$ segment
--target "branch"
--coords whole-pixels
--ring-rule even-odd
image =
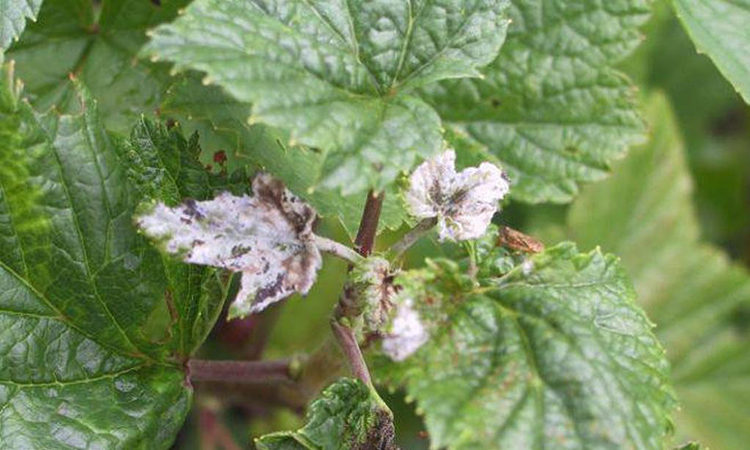
[[[353,375],[369,386],[372,386],[371,377],[360,348],[359,347],[355,333],[350,327],[341,323],[335,317],[331,323],[333,332],[348,362]]]
[[[264,361],[201,360],[193,359],[188,362],[188,371],[191,381],[214,381],[248,383],[294,382],[291,367],[292,362],[288,360]]]
[[[357,235],[354,243],[355,247],[359,254],[365,257],[369,256],[373,249],[383,202],[385,196],[385,192],[377,193],[370,191],[368,195],[361,219]]]
[[[393,254],[395,260],[399,257],[422,237],[428,233],[437,223],[437,218],[428,218],[421,221],[412,229],[409,231],[397,242],[390,249]]]
[[[351,288],[347,285],[340,296],[331,324],[333,333],[349,364],[352,374],[369,386],[372,386],[370,375],[357,341],[356,336],[352,328],[348,326],[350,315],[355,313],[356,308],[352,308]],[[357,251],[363,258],[369,256],[374,247],[380,214],[385,193],[377,193],[369,191],[354,244]]]
[[[340,258],[352,264],[357,264],[363,260],[362,256],[354,250],[344,245],[330,239],[315,235],[315,244],[319,250]]]

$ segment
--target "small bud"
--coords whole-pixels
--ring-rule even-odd
[[[434,158],[426,161],[416,168],[410,177],[410,186],[405,195],[407,205],[412,215],[419,219],[438,218],[438,231],[440,240],[464,240],[477,238],[484,234],[494,214],[498,208],[498,202],[509,192],[509,182],[504,173],[495,165],[485,162],[476,167],[469,168],[457,173],[455,169],[455,151],[448,150]]]
[[[281,182],[266,174],[259,174],[253,181],[253,196],[237,197],[225,192],[208,201],[188,200],[176,207],[168,207],[160,202],[149,212],[136,217],[137,226],[148,236],[161,241],[166,252],[179,255],[186,262],[223,268],[242,273],[241,289],[230,309],[231,318],[261,311],[269,305],[296,292],[307,293],[314,282],[323,260],[313,240],[312,225],[317,215],[314,209],[287,190]]]

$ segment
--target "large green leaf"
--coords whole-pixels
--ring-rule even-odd
[[[409,272],[398,281],[403,285],[402,295],[410,298],[430,332],[430,341],[402,363],[383,363],[384,358],[378,358],[379,373],[396,385],[405,385],[408,395],[417,401],[419,410],[424,414],[432,447],[453,449],[562,448],[619,449],[623,448],[660,449],[668,426],[668,412],[672,402],[667,383],[667,364],[664,352],[651,331],[651,324],[634,302],[634,292],[616,258],[596,251],[584,255],[570,243],[556,246],[507,271],[509,258],[496,249],[482,258],[478,284],[467,274],[467,268],[447,260],[438,260],[426,269]]]
[[[246,120],[251,110],[250,105],[233,99],[216,86],[203,86],[194,73],[177,80],[169,89],[161,106],[161,113],[165,116],[176,120],[185,128],[199,131],[204,146],[216,151],[222,150],[228,153],[231,165],[247,165],[254,169],[267,171],[283,180],[288,188],[312,204],[321,216],[340,220],[351,238],[356,234],[366,197],[362,194],[344,198],[337,190],[316,185],[324,169],[325,155],[318,151],[300,146],[290,147],[284,144],[289,140],[283,133],[263,124],[249,125]],[[387,188],[378,230],[397,229],[407,217],[399,196],[394,188]]]
[[[0,83],[0,331],[0,441],[5,448],[168,448],[189,408],[190,390],[185,384],[168,307],[169,287],[156,252],[136,233],[131,223],[133,199],[113,144],[101,126],[94,101],[83,90],[77,99],[82,111],[72,115],[36,114],[20,95],[20,85],[12,79],[12,65],[5,64]]]
[[[657,333],[667,349],[673,368],[675,385],[682,408],[677,417],[678,436],[697,439],[711,448],[744,449],[750,439],[750,360],[747,350],[750,340],[746,333],[731,324],[732,315],[740,305],[750,306],[750,276],[747,271],[729,262],[727,257],[718,249],[700,242],[698,225],[691,201],[691,181],[678,131],[668,104],[661,96],[649,101],[649,116],[654,124],[650,144],[633,150],[631,155],[618,166],[614,176],[603,183],[590,186],[573,205],[569,218],[570,235],[586,247],[598,245],[621,256],[624,265],[632,276],[641,302],[657,325]]]
[[[425,96],[436,108],[445,124],[461,130],[485,148],[484,159],[499,161],[513,182],[512,197],[527,202],[568,202],[576,195],[580,183],[600,179],[608,173],[610,162],[622,155],[628,146],[642,138],[643,127],[632,101],[633,85],[612,66],[629,54],[639,41],[638,27],[647,17],[650,0],[589,0],[572,2],[565,0],[512,0],[511,21],[507,39],[498,59],[485,69],[483,78],[443,82],[436,88],[427,89]]]
[[[169,130],[164,126],[142,118],[136,124],[128,141],[121,142],[116,147],[122,159],[127,162],[128,176],[139,192],[138,201],[162,201],[171,206],[175,206],[185,199],[206,200],[223,191],[229,191],[239,195],[245,192],[249,184],[242,171],[238,171],[230,178],[224,174],[213,174],[207,171],[199,161],[201,150],[198,144],[198,136],[194,134],[189,141],[184,139],[179,129]],[[193,353],[204,340],[216,320],[221,309],[226,287],[218,272],[208,267],[184,264],[172,256],[163,253],[162,257],[169,288],[165,293],[173,319],[172,335],[176,342],[178,355],[184,358]]]
[[[671,0],[678,16],[700,52],[706,53],[714,62],[721,72],[734,86],[746,101],[750,104],[750,49],[748,45],[750,38],[750,0]]]
[[[207,72],[205,83],[218,83],[237,100],[253,103],[251,122],[261,122],[289,130],[291,141],[319,149],[324,154],[322,177],[314,183],[352,193],[370,188],[383,189],[403,170],[408,170],[419,158],[434,155],[441,147],[440,121],[435,111],[414,94],[415,88],[441,79],[478,76],[477,68],[493,60],[504,39],[507,20],[503,15],[507,0],[454,0],[426,1],[385,0],[348,2],[324,0],[301,1],[297,0],[196,0],[175,22],[157,28],[147,50],[158,57],[174,61],[178,69],[190,68]]]
[[[147,29],[176,17],[178,9],[186,4],[188,0],[166,0],[159,2],[140,0],[55,0],[43,3],[37,23],[30,24],[20,41],[9,48],[7,58],[16,60],[19,75],[24,81],[30,97],[37,110],[46,110],[54,105],[58,110],[67,111],[75,108],[76,97],[68,81],[69,74],[73,74],[83,81],[99,103],[101,114],[108,128],[125,133],[140,114],[149,112],[157,107],[161,96],[169,81],[169,74],[166,66],[138,60],[136,54],[147,39],[145,33]]]
[[[35,20],[40,8],[42,4],[42,0],[0,0],[0,51],[6,49],[10,43],[20,35],[25,27],[27,19]]]
[[[377,449],[390,450],[393,431],[390,412],[374,391],[359,380],[342,378],[324,390],[319,398],[311,403],[307,416],[307,425],[295,432],[281,432],[264,436],[256,440],[256,445],[259,450],[328,450]]]

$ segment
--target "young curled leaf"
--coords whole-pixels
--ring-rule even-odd
[[[460,172],[455,171],[455,152],[450,149],[436,157],[426,161],[416,168],[410,177],[410,186],[405,195],[407,206],[413,216],[420,219],[438,218],[439,240],[461,240],[474,239],[483,235],[498,207],[498,202],[509,192],[509,181],[505,174],[497,166],[485,162],[476,167],[468,168]]]
[[[312,228],[316,215],[316,211],[286,189],[281,182],[266,174],[258,174],[253,181],[253,195],[237,197],[225,192],[210,201],[188,200],[174,208],[158,203],[148,212],[137,217],[137,225],[148,236],[161,241],[166,252],[179,255],[186,262],[223,268],[242,273],[241,288],[230,308],[230,317],[237,317],[261,311],[267,306],[296,292],[306,294],[312,286],[322,262],[320,253],[314,243]]]
[[[393,307],[392,298],[396,294],[393,279],[394,274],[387,260],[379,257],[369,257],[361,263],[354,266],[350,275],[350,289],[353,296],[361,302],[362,312],[365,327],[367,331],[379,331],[386,323]]]

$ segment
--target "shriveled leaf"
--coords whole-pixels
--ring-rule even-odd
[[[128,176],[138,193],[138,201],[143,202],[157,200],[169,205],[176,205],[186,198],[201,200],[212,198],[216,193],[228,190],[242,194],[248,184],[241,172],[232,177],[208,172],[199,161],[200,150],[197,135],[193,135],[189,141],[184,139],[178,129],[168,130],[163,126],[142,118],[136,123],[128,140],[124,140],[115,147],[126,164]],[[174,325],[175,339],[179,341],[180,353],[186,356],[192,354],[203,341],[214,324],[222,306],[226,284],[213,269],[178,262],[168,255],[164,255],[162,261],[169,287],[166,293],[176,316]]]
[[[750,0],[671,0],[677,14],[695,44],[699,52],[705,53],[711,58],[722,73],[732,84],[746,102],[750,104],[750,49],[748,45],[750,41]]]
[[[322,262],[321,256],[315,243],[312,228],[316,215],[314,209],[287,190],[281,182],[266,174],[258,174],[253,181],[253,195],[238,197],[225,192],[210,200],[198,202],[191,199],[176,207],[169,207],[160,202],[137,217],[137,224],[145,234],[162,242],[165,252],[177,254],[186,262],[223,268],[242,273],[242,286],[230,310],[231,318],[263,310],[267,306],[296,292],[307,293],[312,286]]]
[[[394,450],[392,442],[394,435],[391,413],[379,397],[359,380],[342,378],[324,390],[319,398],[312,403],[307,414],[307,425],[295,432],[284,432],[267,435],[255,440],[256,447],[260,450],[357,450],[373,449]]]
[[[42,4],[42,0],[0,0],[0,51],[6,49],[13,40],[18,38],[26,26],[27,19],[36,20],[36,17]]]
[[[322,1],[261,0],[253,1],[198,0],[187,7],[186,14],[171,24],[157,28],[147,50],[158,57],[174,61],[178,69],[190,68],[207,72],[206,82],[219,84],[236,99],[254,104],[250,121],[261,122],[289,130],[291,141],[322,150],[324,156],[322,178],[314,183],[352,193],[372,188],[383,189],[402,171],[407,170],[422,157],[428,157],[439,151],[441,146],[440,120],[434,110],[413,94],[415,88],[442,79],[479,75],[477,68],[493,60],[504,39],[507,22],[503,14],[507,4],[506,0],[418,2],[381,0],[353,3]]]
[[[739,307],[750,308],[750,276],[745,269],[730,263],[726,255],[718,249],[700,242],[699,229],[691,199],[691,180],[679,134],[669,105],[662,96],[654,96],[648,103],[649,116],[653,125],[653,136],[650,144],[638,148],[618,166],[613,177],[584,191],[578,201],[573,204],[568,221],[571,234],[585,246],[601,245],[605,250],[617,252],[634,281],[641,302],[657,325],[656,331],[666,348],[673,367],[675,387],[682,406],[676,417],[677,437],[698,440],[711,448],[742,449],[750,439],[750,361],[747,350],[750,340],[747,332],[733,325],[732,318]]]
[[[135,120],[143,113],[150,113],[158,106],[160,99],[170,80],[167,65],[138,60],[136,54],[147,39],[146,30],[175,17],[178,10],[187,4],[188,0],[163,0],[159,2],[140,0],[51,0],[44,3],[39,13],[38,21],[29,25],[20,40],[8,49],[7,58],[18,61],[18,74],[26,84],[28,95],[36,109],[42,111],[54,106],[61,111],[74,111],[77,107],[76,95],[67,82],[70,73],[83,81],[99,104],[101,117],[109,129],[127,133]]]
[[[203,86],[194,74],[189,74],[176,81],[169,89],[161,108],[163,115],[177,120],[185,129],[198,130],[205,147],[214,151],[224,150],[229,156],[229,164],[239,166],[247,165],[254,169],[266,171],[282,179],[287,187],[310,203],[323,218],[332,218],[341,222],[352,239],[356,234],[366,198],[364,194],[344,196],[334,189],[330,189],[317,185],[322,173],[326,155],[317,150],[299,146],[287,146],[288,135],[263,124],[249,125],[246,120],[251,110],[250,105],[233,99],[216,86]],[[379,231],[386,229],[397,229],[407,217],[400,198],[395,188],[387,188],[379,222]]]
[[[551,0],[513,0],[509,13],[512,20],[506,42],[496,60],[485,69],[483,78],[447,81],[425,91],[424,98],[436,108],[445,124],[465,135],[483,149],[480,160],[499,161],[512,181],[512,198],[527,202],[568,202],[574,198],[581,183],[603,178],[609,172],[609,164],[624,153],[626,148],[642,139],[644,128],[635,108],[632,96],[633,87],[626,78],[612,67],[633,50],[640,40],[637,27],[648,17],[649,0],[583,1]]]
[[[190,393],[177,360],[177,345],[172,334],[165,292],[168,288],[158,256],[132,227],[133,199],[113,144],[101,126],[93,100],[84,92],[79,93],[80,115],[39,115],[23,100],[6,64],[0,83],[0,277],[0,442],[7,448],[169,448],[189,408]]]
[[[490,163],[482,163],[477,167],[467,168],[460,172],[455,171],[455,152],[451,149],[423,163],[414,170],[409,179],[409,188],[405,194],[406,204],[411,214],[419,219],[437,218],[439,236],[441,240],[449,239],[453,241],[475,239],[484,234],[493,216],[498,208],[498,203],[509,191],[508,179],[498,167]]]
[[[392,385],[403,385],[424,417],[433,447],[456,449],[563,448],[617,449],[622,448],[661,449],[668,426],[668,412],[672,402],[667,383],[667,364],[664,352],[651,331],[651,324],[634,302],[634,292],[616,258],[599,252],[579,253],[572,244],[562,244],[537,255],[500,276],[510,259],[505,250],[493,250],[482,259],[478,282],[465,273],[469,267],[447,260],[437,260],[425,269],[408,272],[398,281],[405,287],[400,295],[410,298],[431,338],[414,354],[397,364],[378,357],[376,374],[386,377]]]

